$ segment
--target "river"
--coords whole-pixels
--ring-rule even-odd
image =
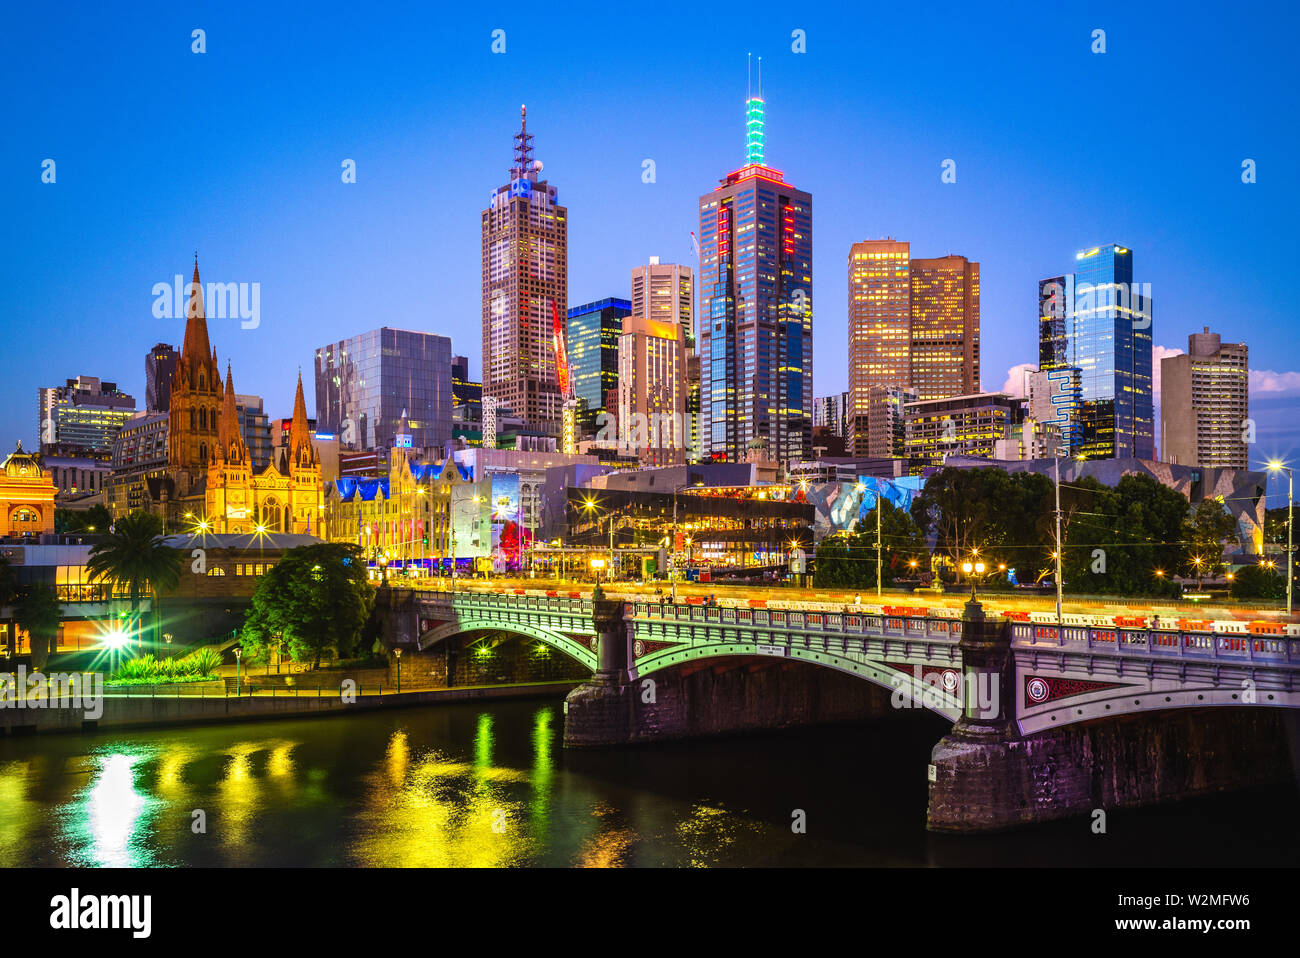
[[[925,831],[926,761],[947,723],[927,714],[895,715],[867,723],[599,752],[563,750],[561,700],[457,704],[321,719],[0,739],[0,866],[390,866],[1293,865],[1300,857],[1299,793],[1294,783],[1146,809],[1108,811],[1106,834],[1093,834],[1090,818],[1079,818],[997,835],[948,837]]]

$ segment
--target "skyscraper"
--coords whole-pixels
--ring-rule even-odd
[[[63,386],[38,389],[38,423],[41,454],[46,455],[88,456],[106,461],[110,459],[114,441],[119,431],[135,412],[135,399],[120,390],[114,382],[101,381],[98,377],[80,376],[67,380]]]
[[[671,465],[685,462],[690,435],[686,414],[687,386],[686,364],[687,352],[685,327],[673,320],[663,321],[634,315],[624,319],[619,340],[618,400],[620,449],[638,455],[644,465]]]
[[[1248,346],[1243,343],[1222,343],[1220,335],[1203,326],[1203,333],[1189,335],[1187,354],[1162,358],[1161,432],[1160,453],[1163,462],[1205,467],[1248,468],[1247,425],[1249,397],[1249,369]]]
[[[558,191],[540,178],[542,163],[533,159],[532,135],[526,131],[526,110],[522,106],[520,130],[515,136],[514,160],[508,183],[493,192],[489,207],[481,213],[482,261],[482,354],[483,398],[491,398],[523,419],[531,428],[556,434],[559,429],[562,402],[558,386],[553,321],[557,316],[561,326],[567,314],[567,210],[558,204]]]
[[[700,448],[700,393],[699,368],[694,319],[694,274],[690,267],[678,264],[662,264],[658,256],[651,256],[648,265],[634,267],[632,271],[632,316],[649,318],[660,322],[675,321],[683,327],[686,352],[682,364],[685,393],[685,414],[688,433],[685,444],[692,455]]]
[[[751,445],[765,444],[772,459],[788,460],[812,453],[812,197],[785,182],[783,173],[765,165],[764,110],[760,79],[759,93],[746,99],[746,164],[723,178],[717,188],[699,199],[700,297],[698,346],[701,372],[701,445],[704,459],[744,461]]]
[[[438,449],[451,438],[452,390],[451,339],[431,333],[382,327],[316,349],[315,357],[316,411],[317,429],[337,436],[341,450],[374,451],[386,457],[404,411],[407,415],[415,449]]]
[[[849,433],[847,438],[850,451],[856,456],[891,456],[889,449],[871,447],[869,410],[880,406],[871,402],[871,392],[874,387],[903,388],[910,383],[911,312],[910,243],[885,239],[852,244],[848,261],[849,283],[848,351]]]
[[[1040,367],[1045,368],[1073,367],[1079,371],[1080,387],[1079,431],[1075,454],[1089,458],[1154,458],[1154,437],[1152,382],[1152,304],[1148,285],[1133,282],[1132,250],[1112,244],[1076,253],[1076,272],[1039,282]]]
[[[567,314],[567,354],[574,393],[579,402],[578,421],[581,430],[588,431],[599,429],[598,417],[603,413],[614,412],[618,402],[609,398],[617,391],[619,370],[619,340],[623,330],[623,319],[631,314],[632,309],[630,301],[611,297],[595,302],[574,307]]]
[[[978,393],[980,388],[980,314],[979,265],[957,254],[933,259],[912,259],[910,265],[910,383],[920,401]]]
[[[167,344],[159,343],[150,350],[146,357],[146,411],[168,411],[170,402],[171,382],[180,355],[174,347]]]

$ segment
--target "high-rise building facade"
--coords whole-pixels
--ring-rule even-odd
[[[514,162],[508,183],[494,191],[488,208],[481,213],[482,263],[482,355],[483,397],[497,400],[500,409],[510,409],[534,429],[558,434],[563,406],[557,378],[555,319],[561,327],[567,314],[567,210],[558,204],[558,190],[541,179],[542,163],[533,159],[532,135],[526,131],[526,111],[521,107],[521,128],[515,136]]]
[[[121,428],[135,414],[135,399],[120,390],[114,382],[101,381],[98,377],[80,376],[67,380],[63,386],[38,389],[38,425],[40,440],[40,450],[43,455],[82,455],[107,461],[111,458],[113,442]]]
[[[813,415],[813,429],[827,428],[833,435],[844,438],[848,429],[848,415],[849,393],[843,392],[827,396],[814,398]]]
[[[685,413],[690,433],[687,440],[688,456],[693,459],[698,453],[700,442],[700,393],[699,368],[694,319],[694,273],[690,267],[679,264],[663,264],[658,256],[651,256],[648,264],[633,268],[631,298],[633,316],[650,318],[660,322],[675,321],[684,327],[687,354],[683,367],[686,394]]]
[[[460,423],[480,423],[482,416],[482,383],[470,380],[468,356],[453,356],[451,362],[453,409],[453,420]]]
[[[611,297],[569,309],[567,319],[567,356],[574,394],[578,401],[578,423],[581,431],[588,432],[599,429],[602,423],[600,415],[614,413],[617,402],[619,359],[619,343],[625,317],[631,315],[631,303],[627,300]]]
[[[242,394],[236,394],[234,398],[238,425],[240,433],[248,450],[250,461],[255,471],[262,471],[272,463],[273,444],[270,419],[264,411],[262,397]]]
[[[1203,333],[1189,335],[1187,354],[1164,357],[1161,364],[1161,429],[1160,454],[1164,462],[1204,467],[1248,468],[1249,368],[1248,346],[1243,343],[1222,343],[1220,335],[1203,326]]]
[[[690,430],[686,412],[687,396],[687,344],[685,328],[674,319],[663,321],[636,315],[625,318],[619,340],[618,401],[619,445],[621,450],[638,456],[644,465],[673,465],[685,462],[690,439]]]
[[[980,387],[980,266],[957,254],[932,259],[913,258],[910,263],[910,310],[909,383],[921,401],[977,393]]]
[[[797,459],[812,453],[813,359],[812,195],[787,184],[783,173],[764,164],[763,103],[761,95],[748,98],[746,164],[723,178],[717,188],[699,199],[700,293],[697,342],[701,374],[701,450],[704,459],[743,462],[751,445],[765,444],[773,460]]]
[[[869,435],[872,431],[869,420],[871,390],[876,387],[896,388],[905,387],[910,383],[911,306],[910,243],[884,238],[852,244],[848,260],[849,284],[848,346],[849,422],[848,446],[852,454],[859,456],[889,456],[888,452],[870,448]]]
[[[391,446],[404,411],[407,415],[415,449],[441,448],[451,437],[452,388],[451,339],[442,335],[383,327],[317,349],[315,356],[316,412],[317,429],[338,437],[341,450],[380,452],[383,456]]]
[[[1151,458],[1155,456],[1152,383],[1153,306],[1148,285],[1134,283],[1132,250],[1112,244],[1077,252],[1075,273],[1042,281],[1039,286],[1040,365],[1042,369],[1068,367],[1078,369],[1080,380],[1079,436],[1074,455],[1089,458]]]
[[[905,445],[908,458],[928,465],[941,465],[948,456],[957,455],[993,458],[999,441],[1003,440],[1011,427],[1019,425],[1023,418],[1023,404],[1017,399],[996,393],[982,393],[934,400],[909,402],[905,406]]]
[[[172,345],[160,343],[154,346],[146,356],[146,411],[153,412],[169,410],[171,382],[180,354]]]

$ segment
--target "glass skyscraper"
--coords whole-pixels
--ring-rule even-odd
[[[451,438],[452,400],[451,339],[435,334],[383,327],[317,349],[315,357],[316,413],[318,431],[336,435],[341,449],[386,453],[391,446],[404,410],[407,415],[414,448],[437,448]]]
[[[1148,284],[1133,283],[1132,250],[1112,244],[1076,253],[1076,272],[1039,282],[1039,321],[1040,369],[1078,369],[1081,402],[1074,454],[1088,458],[1155,458],[1152,382],[1152,304]]]
[[[704,460],[745,461],[750,445],[765,442],[770,458],[788,460],[812,454],[812,196],[785,183],[783,173],[765,165],[762,95],[747,99],[747,164],[723,178],[717,188],[699,199],[700,291],[699,326],[701,446]]]
[[[632,302],[615,297],[571,308],[567,317],[567,355],[575,395],[579,401],[579,425],[584,431],[600,428],[596,420],[602,412],[611,411],[607,407],[610,391],[618,389],[618,370],[619,340],[623,330],[623,318],[632,315]]]

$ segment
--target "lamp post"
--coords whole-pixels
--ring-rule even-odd
[[[173,636],[171,632],[164,632],[163,637],[165,642],[168,650],[168,657],[170,657],[170,647]]]
[[[594,558],[590,560],[590,565],[596,576],[596,584],[597,590],[599,590],[601,570],[606,567],[606,561],[602,558]]]
[[[688,482],[673,489],[673,515],[669,554],[669,575],[672,592],[672,600],[675,604],[677,598],[676,591],[676,577],[671,558],[672,553],[675,549],[678,515],[678,493],[684,489],[703,486],[703,480],[698,480],[692,482],[688,480]]]
[[[977,602],[977,590],[978,578],[984,574],[986,567],[985,562],[978,560],[968,560],[961,565],[962,571],[969,577],[971,584],[971,603]]]
[[[1288,481],[1287,546],[1287,575],[1285,587],[1286,599],[1286,613],[1289,618],[1293,611],[1293,556],[1294,550],[1293,527],[1293,468],[1285,466],[1280,460],[1272,460],[1266,465],[1269,472],[1286,472]]]
[[[237,673],[237,683],[236,690],[237,698],[241,693],[241,669],[242,647],[236,646],[233,651],[236,659]]]
[[[399,648],[394,648],[394,655],[396,659],[397,669],[397,679],[396,683],[397,687],[397,693],[401,694],[401,658],[402,650]]]
[[[1063,587],[1061,566],[1062,562],[1060,487],[1060,449],[1054,458],[1055,474],[1055,532],[1056,548],[1054,554],[1055,563],[1056,611],[1058,623],[1058,636],[1062,621],[1062,607]]]

